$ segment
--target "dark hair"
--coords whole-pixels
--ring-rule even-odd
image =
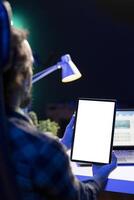
[[[7,105],[11,104],[13,95],[17,92],[21,94],[22,96],[23,92],[23,88],[24,90],[22,83],[23,79],[25,79],[28,75],[28,68],[29,66],[27,64],[28,59],[29,59],[25,49],[24,48],[22,44],[23,41],[27,39],[27,36],[28,32],[23,30],[18,29],[13,27],[11,27],[11,36],[10,53],[10,57],[7,66],[6,66],[3,78],[4,82],[4,86],[5,100]]]

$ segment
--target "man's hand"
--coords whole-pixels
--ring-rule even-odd
[[[106,171],[110,173],[110,172],[116,168],[117,164],[117,159],[114,154],[113,152],[112,154],[112,159],[110,164],[104,164],[106,165],[99,164],[101,165],[97,164],[93,164],[93,169],[92,167],[93,173],[93,175],[95,175],[102,172],[103,171],[105,171],[106,173]]]
[[[72,148],[71,147],[73,135],[73,131],[75,118],[75,114],[74,113],[70,121],[65,130],[63,138],[61,139],[61,143],[63,143],[67,148],[68,149]]]
[[[112,160],[110,164],[104,164],[106,165],[99,164],[101,165],[97,164],[93,164],[92,171],[93,169],[93,178],[100,187],[101,188],[103,188],[105,185],[107,181],[107,179],[109,175],[112,171],[113,170],[116,168],[117,164],[117,159],[114,154],[113,152],[112,154]]]

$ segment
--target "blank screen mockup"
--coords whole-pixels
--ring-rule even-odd
[[[111,150],[113,135],[113,127],[115,115],[115,101],[97,100],[83,99],[79,99],[76,117],[76,121],[74,131],[74,138],[71,153],[71,159],[75,161],[79,161],[97,163],[108,163],[110,162]]]

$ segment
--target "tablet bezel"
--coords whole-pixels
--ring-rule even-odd
[[[114,99],[108,99],[92,98],[84,98],[80,97],[82,98],[78,98],[77,103],[76,112],[76,116],[74,126],[73,138],[72,142],[71,151],[70,157],[71,161],[79,162],[84,163],[90,163],[99,164],[97,163],[102,164],[109,164],[111,162],[112,152],[113,146],[114,130],[115,121],[116,111],[116,100]],[[113,102],[114,104],[113,119],[112,129],[111,134],[111,140],[110,147],[109,158],[108,162],[104,163],[105,162],[96,162],[89,160],[89,161],[74,159],[73,156],[73,150],[74,144],[75,134],[76,126],[78,111],[79,106],[79,102],[80,100],[95,101]]]

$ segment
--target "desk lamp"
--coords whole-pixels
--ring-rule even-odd
[[[61,61],[57,63],[57,64],[46,69],[33,75],[32,82],[33,83],[34,83],[56,70],[61,69],[62,71],[62,82],[67,83],[65,82],[70,82],[80,78],[82,76],[81,74],[75,65],[72,61],[70,56],[71,55],[67,54],[61,57]]]

